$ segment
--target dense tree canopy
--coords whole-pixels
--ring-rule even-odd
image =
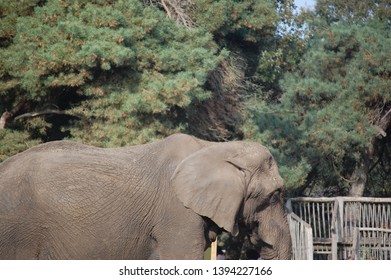
[[[272,36],[277,19],[273,1],[144,1],[131,0],[125,1],[41,1],[2,3],[2,41],[0,83],[2,126],[22,133],[14,143],[25,142],[26,131],[33,139],[45,141],[69,137],[100,146],[114,146],[146,142],[179,131],[188,131],[201,137],[218,140],[235,137],[241,117],[239,104],[245,67],[245,62],[234,52],[243,52],[240,47],[247,44],[255,47],[251,52],[257,52],[257,44],[266,36]]]
[[[336,195],[349,194],[354,195],[390,193],[389,176],[389,137],[391,116],[390,43],[390,22],[376,15],[385,13],[371,10],[365,12],[360,4],[356,14],[351,1],[336,1],[333,8],[329,1],[319,1],[316,14],[308,21],[311,36],[308,40],[307,50],[296,69],[287,72],[279,84],[283,93],[276,104],[269,102],[257,103],[253,110],[256,128],[255,132],[261,141],[272,143],[275,154],[277,154],[289,187],[301,193],[306,189],[318,195]],[[384,2],[375,7],[382,9]],[[353,18],[357,24],[351,25]],[[367,6],[368,10],[375,6]]]
[[[3,75],[3,87],[7,86],[7,94],[4,98],[7,103],[11,104],[7,97],[20,99],[30,105],[38,100],[38,104],[31,109],[41,111],[52,107],[60,109],[77,118],[70,129],[72,136],[97,145],[123,145],[131,143],[149,141],[160,134],[167,135],[178,129],[181,121],[177,118],[174,106],[181,108],[187,107],[192,100],[202,100],[211,95],[201,87],[205,83],[208,73],[212,71],[225,54],[220,53],[210,34],[202,32],[198,29],[189,30],[165,19],[165,14],[152,7],[144,7],[140,0],[94,3],[87,1],[50,1],[44,6],[35,8],[33,17],[20,17],[17,22],[13,43],[2,52]],[[43,128],[49,125],[43,120],[33,126]]]
[[[121,146],[148,142],[179,131],[189,133],[205,139],[221,141],[240,139],[260,141],[271,149],[276,157],[290,194],[332,195],[349,194],[389,195],[391,111],[390,67],[390,7],[387,1],[378,0],[359,2],[352,0],[339,1],[319,0],[314,11],[294,12],[293,0],[240,1],[236,0],[132,0],[58,1],[30,0],[26,1],[3,1],[0,5],[0,161],[37,143],[67,138],[99,146]]]

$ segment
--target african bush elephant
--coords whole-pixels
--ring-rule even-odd
[[[268,150],[260,144],[242,141],[222,143],[207,142],[185,134],[175,134],[163,140],[147,144],[124,148],[96,148],[68,141],[59,141],[43,144],[16,155],[0,164],[0,259],[202,259],[204,250],[222,229],[236,235],[240,231],[246,231],[252,243],[259,248],[263,259],[289,259],[291,255],[291,240],[283,206],[283,181],[279,174],[276,163]]]

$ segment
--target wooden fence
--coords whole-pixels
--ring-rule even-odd
[[[290,212],[287,216],[290,229],[290,232],[292,240],[292,259],[299,260],[304,260],[313,259],[313,243],[312,241],[313,237],[312,230],[311,226],[295,214]]]
[[[380,260],[391,260],[391,229],[375,228],[355,228],[353,239],[352,259]]]
[[[334,198],[295,198],[289,199],[286,205],[289,213],[293,213],[300,219],[311,227],[312,231],[312,241],[313,259],[361,259],[365,258],[386,259],[391,259],[391,246],[390,242],[391,230],[391,198],[338,197]],[[303,258],[302,251],[312,247],[308,243],[303,245],[302,240],[292,229],[297,228],[298,219],[288,217],[290,224],[293,243],[293,250],[300,250],[293,253],[294,257]],[[306,255],[308,260],[308,252]],[[294,239],[299,238],[299,241]]]

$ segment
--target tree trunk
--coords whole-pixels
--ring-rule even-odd
[[[391,123],[391,108],[386,113],[374,126],[378,134],[371,140],[371,147],[366,149],[362,154],[361,160],[357,163],[355,168],[350,179],[351,180],[351,184],[349,192],[349,196],[353,196],[355,197],[359,196],[363,196],[368,178],[370,167],[374,160],[374,148],[377,139],[380,139],[387,136],[386,132]]]
[[[352,182],[350,187],[349,196],[355,197],[359,197],[363,196],[367,181],[368,177],[369,165],[369,160],[361,160],[361,161],[357,163],[355,170],[353,172],[350,180]]]
[[[1,115],[0,120],[0,129],[4,129],[6,126],[9,119],[11,118],[18,112],[26,105],[26,101],[24,100],[23,100],[17,104],[10,112],[6,111]]]
[[[6,126],[8,120],[11,116],[11,113],[7,111],[3,113],[0,118],[0,129],[4,129]]]

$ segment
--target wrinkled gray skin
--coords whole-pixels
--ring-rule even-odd
[[[291,255],[291,241],[288,226],[283,207],[283,181],[278,172],[277,166],[267,148],[255,143],[243,142],[215,143],[203,141],[187,135],[178,134],[154,143],[125,148],[103,149],[65,141],[53,142],[37,146],[15,156],[0,164],[0,259],[202,259],[204,250],[221,228],[236,235],[239,230],[248,232],[252,243],[258,247],[263,259],[289,259]]]

